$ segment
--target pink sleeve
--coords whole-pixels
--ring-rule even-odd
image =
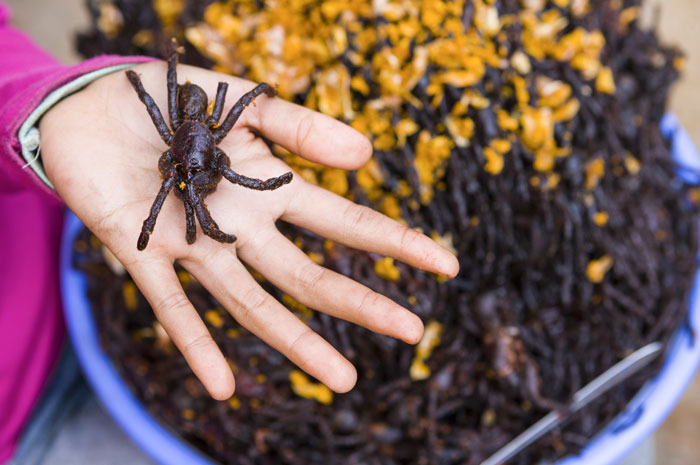
[[[9,26],[9,9],[0,0],[0,217],[0,323],[0,465],[11,458],[22,430],[51,374],[65,340],[58,272],[58,253],[64,213],[62,200],[30,168],[24,169],[17,133],[22,123],[48,93],[85,73],[111,65],[149,61],[146,57],[103,56],[94,58],[75,66],[65,66],[39,48],[25,35]]]

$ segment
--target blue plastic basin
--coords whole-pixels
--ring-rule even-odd
[[[73,241],[83,225],[75,215],[69,212],[66,221],[61,250],[61,280],[64,308],[69,333],[85,375],[107,411],[134,442],[160,465],[214,465],[213,461],[201,454],[153,418],[130,391],[99,344],[97,331],[86,292],[86,280],[82,273],[72,268]],[[626,409],[577,456],[564,459],[558,465],[611,465],[620,461],[655,430],[673,409],[695,373],[700,361],[700,341],[693,345],[690,331],[681,327],[674,336],[662,369],[656,378],[650,381],[630,403]],[[682,177],[693,183],[700,183],[700,155],[686,132],[673,115],[666,115],[661,124],[662,133],[672,139],[672,151]],[[694,284],[689,303],[689,319],[691,327],[700,329],[700,274],[696,273]]]

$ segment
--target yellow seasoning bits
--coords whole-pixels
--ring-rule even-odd
[[[184,190],[186,186],[185,182],[183,182],[185,181],[181,182],[178,186],[181,190]]]
[[[516,71],[522,75],[526,75],[530,73],[532,69],[531,63],[527,55],[522,51],[518,49],[511,57],[511,64]]]
[[[572,98],[560,107],[555,110],[552,115],[552,120],[556,123],[572,120],[577,114],[580,108],[580,103],[576,98]]]
[[[635,175],[639,172],[641,168],[641,164],[639,160],[631,154],[627,153],[624,158],[624,165],[627,170],[631,175]]]
[[[548,189],[553,189],[557,187],[560,181],[561,177],[559,174],[555,173],[551,173],[547,175],[547,183],[546,185]]]
[[[376,159],[373,158],[357,171],[356,178],[357,183],[363,190],[370,200],[376,200],[382,196],[383,175]]]
[[[521,105],[526,105],[530,100],[530,95],[528,91],[528,87],[527,82],[524,78],[520,76],[515,75],[511,77],[511,78],[517,102]]]
[[[418,131],[419,127],[414,121],[408,118],[404,118],[396,124],[395,130],[397,137],[397,146],[400,147],[404,145],[408,136],[412,135]]]
[[[393,281],[398,281],[400,277],[400,273],[398,269],[394,263],[394,259],[390,257],[385,257],[381,259],[376,261],[374,265],[374,269],[377,274],[381,277],[388,280]]]
[[[382,204],[382,212],[393,219],[400,221],[402,220],[401,213],[401,209],[398,200],[394,195],[389,194],[384,197]]]
[[[619,20],[620,26],[624,29],[626,29],[630,23],[638,19],[641,13],[641,8],[637,6],[633,7],[629,7],[621,11],[619,16]]]
[[[461,147],[466,147],[469,145],[469,141],[473,135],[474,131],[474,121],[470,118],[460,118],[449,116],[445,118],[445,124],[456,146]]]
[[[676,57],[673,62],[673,66],[676,71],[681,72],[685,69],[687,62],[686,64],[686,59],[683,57]]]
[[[351,79],[346,68],[340,65],[334,67],[325,69],[318,75],[316,84],[312,91],[316,94],[318,110],[328,115],[336,118],[343,117],[347,120],[351,120],[354,116],[351,103],[351,98],[350,85]]]
[[[194,419],[196,415],[193,409],[184,409],[181,413],[182,417],[187,420],[192,420]]]
[[[568,100],[572,93],[572,89],[570,85],[562,81],[550,79],[544,76],[539,76],[536,81],[536,85],[539,96],[538,105],[552,108],[556,108],[564,104]]]
[[[596,89],[600,92],[611,95],[615,93],[616,88],[613,76],[612,70],[608,67],[603,67],[599,72],[595,82]]]
[[[586,174],[585,185],[586,189],[591,190],[595,188],[598,184],[600,180],[605,174],[605,166],[604,161],[600,158],[596,158],[588,163],[585,168]]]
[[[473,20],[474,24],[479,30],[483,32],[486,37],[493,37],[500,31],[501,27],[497,8],[492,5],[485,5],[481,2],[475,2],[476,9]]]
[[[700,204],[700,189],[696,188],[692,188],[688,190],[687,198],[693,203],[693,204],[698,205]]]
[[[505,131],[516,132],[519,128],[519,123],[517,119],[513,117],[506,111],[502,109],[497,110],[498,123],[500,128]]]
[[[184,3],[183,0],[153,0],[152,4],[155,11],[161,22],[165,28],[171,27],[180,15],[184,7]]]
[[[352,77],[350,84],[351,89],[355,90],[365,96],[369,94],[370,90],[369,86],[363,77],[359,75],[356,75]]]
[[[128,311],[133,311],[137,309],[138,305],[138,299],[137,290],[136,286],[133,281],[126,281],[123,285],[122,290],[122,294],[124,301],[125,306]]]
[[[484,167],[485,171],[486,171],[493,175],[499,174],[502,170],[504,166],[504,155],[510,151],[512,147],[510,140],[497,138],[491,140],[490,145],[484,149],[484,156],[486,159],[486,163]]]
[[[436,81],[433,83],[437,86],[442,83],[449,84],[456,87],[465,87],[472,86],[479,83],[483,77],[485,70],[483,62],[477,59],[474,62],[476,68],[452,70],[445,71],[436,75]],[[440,100],[433,101],[433,103],[436,107]],[[441,91],[437,91],[435,95],[442,95]]]
[[[457,255],[457,251],[454,245],[453,236],[451,232],[448,232],[441,236],[437,231],[432,231],[430,235],[431,239],[432,239],[437,243],[443,247],[449,250],[454,254]],[[409,301],[410,303],[410,296]]]
[[[328,405],[332,403],[333,397],[332,391],[326,386],[321,383],[312,383],[305,374],[299,370],[295,369],[290,372],[289,377],[292,389],[294,393],[301,397],[309,399],[313,399],[323,404]]]
[[[551,152],[547,150],[542,149],[535,152],[535,160],[533,166],[536,171],[545,172],[551,172],[554,168],[555,162],[555,158]]]
[[[97,19],[97,28],[104,34],[106,38],[111,39],[115,38],[121,31],[124,24],[124,19],[121,12],[113,3],[107,2],[101,2],[99,5],[99,15]]]
[[[180,282],[183,287],[187,285],[190,282],[194,280],[194,279],[190,273],[184,270],[181,270],[176,273]]]
[[[287,294],[282,294],[282,302],[289,308],[293,310],[301,316],[303,320],[309,320],[313,315],[313,311],[307,306],[297,301],[291,296]]]
[[[608,222],[609,218],[609,216],[607,212],[602,211],[594,214],[593,219],[594,223],[599,226],[601,227],[605,226]]]
[[[317,264],[322,265],[324,262],[324,257],[322,254],[315,252],[308,252],[307,254],[312,261]]]
[[[320,185],[330,191],[339,195],[344,196],[348,190],[348,184],[346,171],[341,169],[326,168],[322,171]]]
[[[224,321],[219,311],[215,309],[213,309],[205,312],[204,316],[206,321],[213,326],[217,328],[221,328],[224,324]]]
[[[490,427],[494,425],[496,421],[496,412],[492,409],[489,408],[484,411],[482,415],[481,421],[483,426],[488,427]]]
[[[589,0],[571,0],[571,4],[570,8],[575,17],[581,17],[589,13],[591,8],[590,5]]]
[[[239,409],[241,404],[239,398],[235,396],[233,396],[228,400],[228,404],[232,409],[237,410]]]
[[[424,130],[419,133],[418,140],[416,144],[414,165],[419,176],[421,187],[420,197],[423,204],[427,204],[433,198],[433,187],[438,179],[444,175],[444,163],[450,155],[454,143],[449,137],[440,135],[432,137],[428,130]]]
[[[593,283],[601,283],[605,275],[613,265],[613,259],[611,255],[605,254],[600,258],[596,260],[591,260],[587,266],[586,275],[589,281]]]
[[[512,146],[510,140],[497,138],[491,140],[490,145],[493,149],[502,154],[505,154],[511,151]]]
[[[504,166],[504,160],[503,155],[498,152],[490,147],[486,147],[483,151],[484,156],[486,159],[486,163],[483,169],[493,175],[499,174],[502,170]]]
[[[426,325],[423,337],[416,346],[415,355],[410,368],[410,378],[415,381],[426,379],[430,376],[430,369],[425,363],[432,353],[435,347],[439,345],[443,327],[437,320],[432,320]]]
[[[523,112],[521,119],[522,131],[521,135],[523,142],[527,148],[534,151],[538,149],[550,141],[553,141],[554,131],[554,124],[552,120],[552,112],[550,108],[540,108],[526,107]]]
[[[240,330],[238,329],[230,328],[226,330],[226,336],[233,339],[238,338],[240,335]]]

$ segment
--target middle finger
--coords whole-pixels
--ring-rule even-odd
[[[328,314],[363,326],[373,331],[401,339],[412,344],[417,343],[423,335],[423,325],[420,318],[408,310],[398,305],[390,299],[347,277],[316,264],[302,251],[275,229],[271,230],[239,248],[238,253],[243,260],[262,274],[268,280],[301,303]]]

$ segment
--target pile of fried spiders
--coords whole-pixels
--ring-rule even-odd
[[[233,127],[245,108],[264,92],[269,97],[276,96],[276,90],[266,83],[261,83],[241,97],[231,109],[220,125],[228,84],[219,81],[212,113],[208,113],[208,99],[205,90],[193,83],[178,84],[176,68],[181,50],[173,38],[168,62],[167,81],[167,99],[170,128],[166,123],[159,108],[151,96],[145,90],[137,73],[131,70],[126,71],[127,77],[146,108],[161,138],[170,148],[160,156],[158,167],[163,179],[161,187],[152,205],[150,213],[144,222],[137,243],[137,250],[144,250],[154,229],[157,218],[164,201],[175,185],[175,196],[183,201],[186,215],[186,239],[189,245],[196,241],[195,214],[204,233],[221,243],[234,243],[237,236],[221,231],[209,212],[202,199],[215,191],[218,184],[223,177],[232,183],[256,190],[274,190],[292,181],[292,172],[265,180],[251,178],[238,174],[230,168],[230,159],[217,145],[222,141]]]

